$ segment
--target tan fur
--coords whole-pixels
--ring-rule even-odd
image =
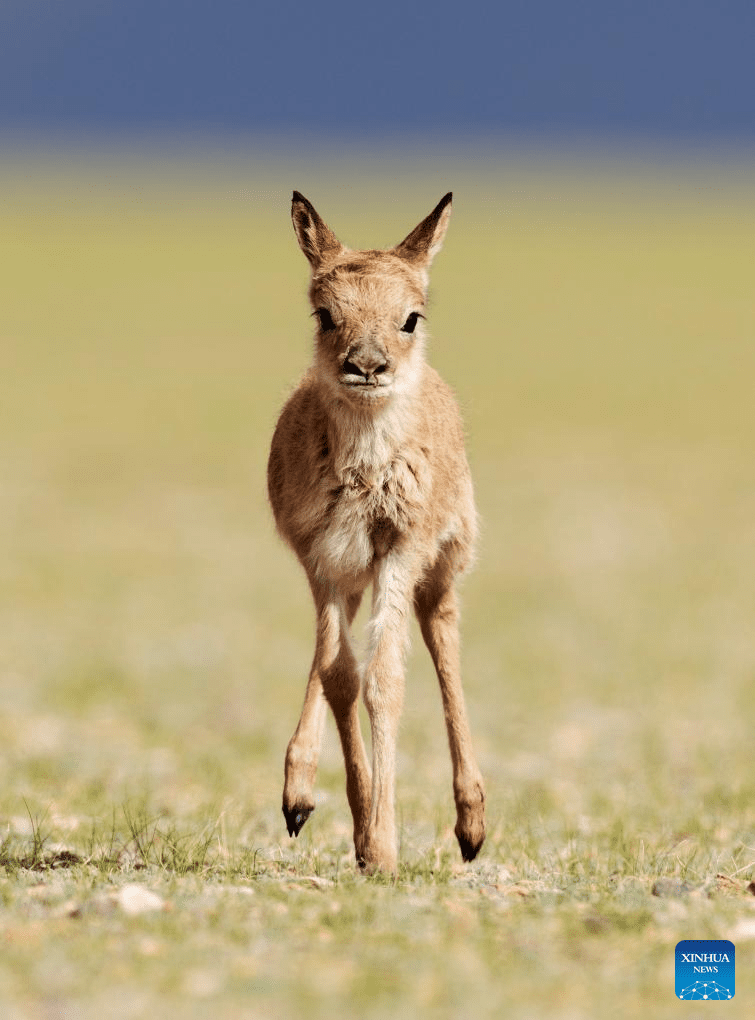
[[[282,410],[273,438],[268,467],[269,496],[279,532],[295,551],[307,574],[317,611],[317,642],[302,713],[286,755],[283,809],[290,834],[296,835],[314,808],[313,787],[327,702],[333,710],[343,748],[357,860],[369,870],[396,871],[397,857],[394,813],[395,745],[404,689],[403,662],[410,613],[413,607],[439,677],[450,746],[457,817],[456,832],[464,858],[471,861],[484,841],[484,789],[472,749],[459,672],[458,609],[454,579],[471,561],[476,529],[476,515],[460,417],[451,391],[425,360],[423,319],[430,261],[441,246],[450,214],[450,193],[398,246],[386,251],[352,251],[343,246],[305,198],[294,191],[292,214],[297,239],[312,268],[310,298],[318,320],[313,364]],[[348,631],[367,585],[373,586],[369,653],[364,668],[357,666]],[[361,688],[373,733],[371,768],[362,741],[357,710]]]

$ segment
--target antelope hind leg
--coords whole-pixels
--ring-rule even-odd
[[[475,759],[461,682],[459,657],[458,604],[452,577],[447,576],[445,571],[441,570],[415,594],[415,608],[423,636],[434,663],[440,685],[453,769],[453,785],[457,816],[455,831],[463,859],[469,862],[476,857],[484,841],[485,833],[484,809],[485,797],[483,781]]]

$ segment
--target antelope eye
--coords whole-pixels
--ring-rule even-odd
[[[420,314],[416,312],[411,312],[401,329],[401,331],[411,335],[414,331],[418,320],[420,316]]]
[[[318,308],[315,312],[319,322],[320,329],[325,332],[335,329],[335,324],[329,311],[325,308]]]

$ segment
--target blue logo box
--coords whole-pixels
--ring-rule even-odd
[[[735,992],[735,945],[729,940],[683,940],[676,945],[675,958],[675,987],[677,998],[684,1000],[709,1001],[720,1001],[733,999]]]

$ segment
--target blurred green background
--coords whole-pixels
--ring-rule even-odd
[[[303,154],[262,144],[243,149],[17,151],[0,169],[0,819],[4,831],[0,928],[14,946],[0,983],[10,1017],[44,1016],[40,1002],[77,1003],[81,1016],[123,1015],[137,986],[142,1010],[161,1002],[215,999],[228,1016],[253,1000],[273,1013],[307,1002],[310,1011],[387,1015],[420,1006],[443,1015],[609,1015],[620,982],[627,1017],[658,1010],[675,938],[727,937],[750,906],[743,889],[754,873],[755,571],[755,175],[746,156],[488,148],[476,159],[430,149],[412,162],[397,151]],[[280,810],[283,752],[297,718],[312,650],[313,618],[303,573],[275,534],[265,495],[265,460],[278,409],[311,357],[307,270],[288,220],[292,188],[303,191],[343,241],[355,247],[391,246],[453,188],[452,226],[432,273],[429,358],[456,391],[463,410],[482,526],[478,563],[463,586],[464,677],[477,750],[488,787],[490,836],[478,866],[457,868],[450,777],[440,702],[429,660],[415,630],[400,743],[399,799],[404,890],[426,883],[398,904],[382,886],[359,885],[353,869],[340,753],[330,725],[318,785],[319,806],[297,844],[287,840]],[[39,970],[38,955],[54,951],[70,920],[39,928],[69,899],[87,903],[97,882],[121,883],[129,868],[105,849],[133,847],[122,807],[137,803],[160,832],[173,825],[188,841],[187,869],[212,882],[269,879],[254,914],[204,915],[163,858],[144,856],[149,882],[174,900],[176,913],[145,931],[106,919],[107,937],[121,939],[127,962],[107,980],[87,960],[100,944],[93,929],[78,927],[61,972]],[[45,908],[25,894],[53,868],[17,869],[37,836],[79,858]],[[702,889],[720,872],[731,877],[742,899],[667,903],[649,891],[659,876],[681,876]],[[336,885],[342,928],[327,920],[332,908],[280,883],[315,874]],[[328,937],[344,951],[358,932],[366,947],[345,970],[327,950]],[[206,860],[194,846],[207,826],[212,835]],[[108,980],[121,989],[120,1006],[107,999]],[[582,951],[582,977],[564,977]],[[635,961],[619,980],[617,960]],[[142,952],[147,934],[161,950]]]

